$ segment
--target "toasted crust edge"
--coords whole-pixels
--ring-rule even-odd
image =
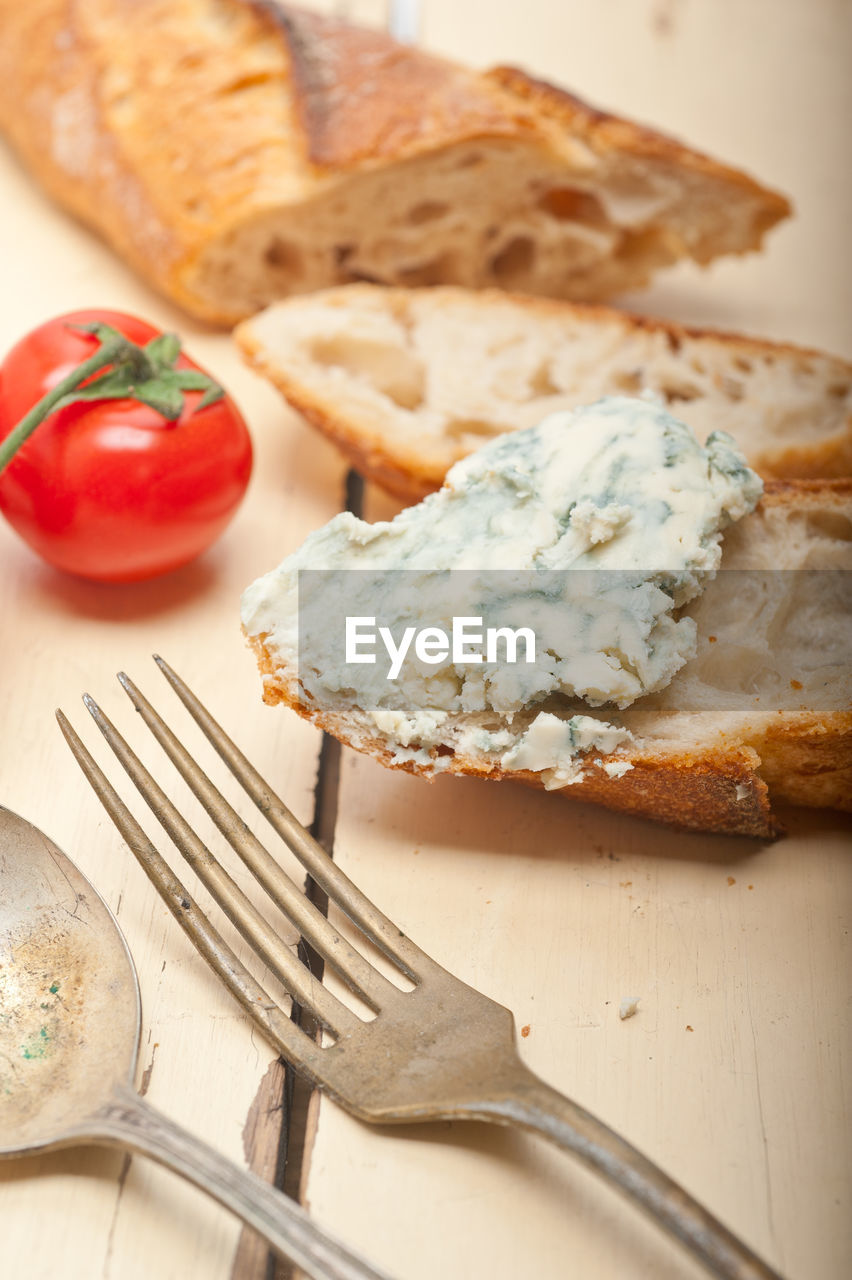
[[[619,778],[610,778],[591,765],[579,782],[558,790],[566,798],[592,802],[613,810],[688,830],[766,839],[776,839],[784,830],[771,808],[769,788],[757,772],[760,762],[759,753],[742,743],[714,753],[680,752],[669,755],[630,753],[631,770]],[[298,681],[279,672],[262,636],[246,636],[264,680],[263,699],[268,705],[283,704],[349,747],[371,756],[383,766],[427,778],[431,776],[421,765],[394,760],[379,738],[355,746],[344,720],[305,702],[299,695]],[[476,777],[490,781],[515,781],[543,790],[540,775],[525,770],[508,774],[498,767],[486,769],[470,758],[455,755],[444,770],[454,775]],[[737,801],[737,788],[746,789],[743,798]]]
[[[773,807],[773,803],[844,809],[852,808],[852,782],[852,713],[838,712],[823,716],[795,713],[773,725],[762,725],[736,739],[707,749],[658,751],[639,748],[618,755],[631,763],[631,769],[621,777],[607,777],[596,758],[588,764],[580,781],[558,789],[561,797],[594,803],[611,810],[685,830],[771,840],[783,835],[785,830]],[[395,760],[379,738],[355,744],[344,720],[303,701],[296,679],[282,678],[262,637],[246,636],[264,679],[263,700],[270,705],[283,704],[348,746],[372,757],[384,766],[429,779],[432,775],[413,762]],[[513,781],[544,790],[540,775],[527,771],[506,773],[499,766],[487,769],[471,758],[455,755],[443,771],[490,781]]]
[[[773,807],[774,802],[852,811],[852,709],[819,714],[803,709],[777,714],[744,715],[736,731],[722,731],[709,745],[685,749],[639,741],[634,747],[620,750],[616,759],[629,761],[632,768],[621,777],[610,778],[600,767],[601,758],[593,753],[580,782],[559,789],[562,796],[592,802],[610,809],[692,831],[772,839],[784,833]],[[420,776],[430,776],[424,767],[394,759],[380,738],[354,743],[344,717],[332,715],[305,701],[296,671],[279,667],[263,636],[243,631],[263,677],[263,700],[271,705],[282,703],[344,743],[375,758],[384,765]],[[841,511],[852,498],[852,478],[829,481],[768,481],[760,505],[808,512],[834,505]],[[456,755],[446,765],[444,772],[494,781],[512,780],[542,789],[541,776],[528,771],[507,773],[498,766],[485,767],[475,759]]]

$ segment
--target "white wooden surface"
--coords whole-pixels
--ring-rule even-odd
[[[447,779],[430,786],[345,754],[336,847],[340,859],[409,933],[451,969],[515,1010],[528,1064],[622,1130],[796,1280],[845,1278],[850,1268],[848,1052],[850,856],[848,823],[836,815],[791,814],[789,838],[773,846],[680,835],[524,790]],[[93,880],[118,915],[140,969],[145,1021],[139,1071],[149,1071],[148,1099],[239,1160],[245,1116],[272,1056],[194,956],[84,786],[53,722],[53,708],[63,706],[104,760],[78,696],[88,688],[138,743],[141,731],[112,674],[123,666],[167,709],[176,706],[147,655],[159,650],[190,680],[303,818],[310,816],[317,746],[314,732],[286,713],[262,707],[255,668],[238,632],[241,587],[287,552],[338,506],[344,468],[236,358],[226,337],[201,331],[133,278],[97,242],[50,207],[3,151],[0,348],[49,315],[92,303],[123,307],[182,331],[192,352],[215,369],[243,406],[254,432],[258,462],[249,497],[227,537],[200,562],[166,580],[129,588],[94,587],[57,575],[0,526],[0,801],[45,828]],[[797,219],[773,234],[763,257],[674,272],[636,303],[662,314],[851,350],[849,231],[852,197],[844,123],[852,114],[848,67],[852,10],[844,0],[576,0],[427,0],[423,37],[428,46],[480,63],[512,61],[747,167],[795,198]],[[306,1188],[316,1216],[404,1279],[673,1277],[695,1274],[678,1252],[566,1158],[509,1131],[442,1126],[371,1132],[323,1103]],[[70,1153],[0,1167],[2,1274],[64,1280],[229,1276],[238,1230],[226,1215],[142,1160]],[[618,1002],[639,995],[639,1014],[621,1023]],[[361,17],[380,16],[383,5],[364,0]]]
[[[791,1278],[846,1277],[852,1266],[849,1202],[849,1079],[841,1064],[849,1052],[849,823],[834,816],[793,815],[788,839],[765,849],[747,842],[679,835],[541,795],[446,778],[430,786],[346,756],[335,855],[412,937],[451,969],[515,1011],[524,1057],[536,1071],[614,1125],[673,1174]],[[847,243],[852,201],[845,122],[852,118],[848,68],[852,9],[843,3],[772,0],[527,0],[521,4],[426,2],[423,35],[427,45],[485,64],[510,61],[749,169],[794,197],[798,216],[773,235],[763,256],[675,271],[631,304],[674,318],[777,336],[848,353],[852,348],[852,260]],[[526,1136],[470,1126],[371,1132],[323,1102],[307,1187],[310,1205],[406,1280],[674,1277],[698,1274],[682,1255],[587,1174]],[[640,995],[639,1014],[620,1022],[620,999]]]
[[[149,656],[159,651],[202,695],[305,821],[312,816],[318,742],[313,730],[295,718],[276,715],[260,702],[257,671],[239,630],[239,596],[244,586],[333,513],[339,505],[345,469],[335,454],[292,418],[272,391],[243,367],[227,336],[200,331],[132,277],[93,239],[49,206],[4,150],[0,155],[3,220],[0,344],[4,350],[34,323],[75,307],[102,304],[131,311],[184,334],[187,347],[225,382],[250,420],[255,442],[255,472],[247,499],[224,539],[198,562],[164,579],[124,588],[90,584],[60,575],[37,560],[0,519],[0,802],[41,826],[82,867],[117,914],[139,969],[144,1017],[139,1076],[150,1068],[147,1099],[239,1161],[243,1160],[243,1125],[260,1081],[274,1055],[195,956],[88,789],[54,722],[54,708],[62,707],[104,764],[109,760],[79,697],[88,689],[139,748],[147,748],[140,723],[114,677],[123,668],[177,723],[181,710]],[[238,1231],[230,1216],[146,1161],[135,1159],[122,1182],[120,1158],[67,1155],[0,1166],[0,1274],[87,1280],[91,1277],[223,1277],[229,1274]],[[169,771],[149,748],[146,756],[168,783]],[[149,815],[142,819],[156,839],[158,830]]]

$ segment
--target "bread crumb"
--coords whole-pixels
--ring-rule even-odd
[[[527,1038],[530,1033],[531,1027],[528,1023],[521,1028],[520,1034],[523,1038]]]
[[[637,1014],[640,997],[628,997],[620,1000],[619,1011],[619,1018],[623,1020],[627,1019]]]
[[[794,679],[790,679],[790,686],[795,690],[802,690],[803,686],[801,681]]]
[[[693,1032],[695,1030],[694,1029],[691,1025],[687,1024],[685,1029],[689,1032]]]
[[[734,885],[736,882],[735,878],[731,876],[727,876],[727,884],[730,886]]]
[[[708,642],[711,643],[716,643],[718,638],[714,635],[709,635],[708,638]]]

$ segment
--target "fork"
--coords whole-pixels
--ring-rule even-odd
[[[192,943],[273,1046],[310,1081],[361,1120],[380,1124],[461,1119],[520,1125],[572,1153],[632,1199],[716,1275],[729,1280],[781,1280],[776,1273],[670,1177],[604,1123],[537,1077],[518,1057],[512,1013],[450,974],[418,947],[356,887],[274,793],[196,697],[163,659],[155,655],[156,663],[202,732],[271,826],[329,898],[349,918],[367,944],[358,950],[305,894],[248,827],[125,673],[117,677],[147,726],[221,832],[275,904],[343,983],[375,1015],[367,1021],[316,979],[214,857],[90,695],[83,700],[110,747],[178,850],[228,917],[295,1002],[310,1014],[324,1034],[312,1038],[262,987],[206,917],[142,829],[61,711],[56,716],[74,755],[117,828]],[[372,945],[412,984],[403,991],[369,959]]]

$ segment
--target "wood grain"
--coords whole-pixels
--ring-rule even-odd
[[[528,1064],[624,1133],[793,1280],[843,1280],[851,1267],[849,1089],[840,1064],[852,1046],[849,1018],[850,825],[838,815],[784,814],[790,835],[776,845],[685,835],[507,787],[446,778],[431,784],[389,773],[370,761],[346,752],[336,842],[338,861],[416,941],[452,970],[514,1010]],[[759,0],[612,0],[604,6],[539,0],[496,8],[482,0],[432,0],[425,8],[424,37],[434,48],[482,63],[508,60],[745,166],[792,196],[798,216],[774,236],[764,256],[718,264],[709,272],[680,268],[628,303],[669,318],[824,346],[842,353],[852,351],[852,264],[846,243],[852,197],[841,119],[852,113],[852,92],[840,52],[852,38],[852,13],[826,1],[805,7]],[[678,1278],[703,1274],[584,1171],[525,1136],[484,1127],[440,1126],[368,1131],[323,1100],[307,1189],[310,1206],[404,1280],[461,1280]],[[372,518],[389,516],[393,503],[371,494]],[[622,1022],[618,1004],[638,995],[638,1014]]]
[[[394,775],[348,751],[343,757],[336,855],[413,937],[453,970],[514,1010],[528,1064],[618,1127],[796,1280],[846,1278],[852,1257],[848,1118],[850,831],[840,817],[789,814],[790,837],[773,846],[683,835],[520,789],[445,778],[433,785]],[[184,332],[191,353],[215,369],[244,408],[256,439],[257,463],[249,498],[224,540],[196,565],[159,582],[112,590],[54,574],[0,524],[0,800],[43,827],[92,879],[118,916],[140,971],[145,1022],[139,1064],[151,1102],[240,1162],[248,1113],[274,1057],[196,958],[85,788],[52,720],[60,704],[104,760],[78,698],[88,688],[137,744],[141,731],[112,675],[123,666],[173,719],[181,718],[148,655],[159,650],[195,688],[305,821],[312,818],[319,738],[309,725],[260,704],[258,678],[237,626],[239,591],[340,507],[344,467],[237,359],[226,337],[212,336],[172,311],[87,234],[51,208],[4,151],[0,166],[3,215],[0,348],[49,315],[92,303],[122,307]],[[747,167],[793,196],[798,212],[759,258],[675,271],[638,302],[663,315],[847,351],[852,347],[852,261],[847,253],[852,191],[841,122],[852,114],[852,88],[844,64],[852,11],[829,0],[803,5],[763,0],[608,0],[608,4],[427,0],[423,35],[433,49],[481,64],[510,61]],[[482,1126],[370,1131],[323,1102],[304,1194],[319,1219],[403,1279],[685,1277],[694,1273],[660,1236],[566,1159],[521,1135]],[[3,1272],[36,1280],[148,1279],[214,1280],[231,1275],[239,1228],[213,1204],[142,1160],[89,1151],[0,1166]],[[258,1259],[239,1263],[238,1280],[259,1280]],[[620,1021],[619,1001],[639,996],[637,1016]],[[384,8],[364,0],[361,18]],[[373,513],[394,509],[372,497]]]
[[[244,1162],[242,1134],[250,1106],[273,1055],[190,948],[90,793],[54,722],[54,709],[61,706],[114,780],[118,777],[79,698],[85,689],[95,696],[194,820],[199,815],[168,771],[114,678],[123,667],[168,716],[194,751],[203,744],[149,657],[159,651],[186,678],[304,820],[312,820],[319,737],[310,729],[273,714],[261,704],[255,664],[239,633],[239,593],[339,507],[345,469],[238,359],[227,337],[211,336],[162,304],[88,235],[49,206],[4,151],[0,155],[5,234],[0,247],[5,292],[0,317],[0,348],[7,349],[26,329],[53,314],[96,303],[131,311],[182,333],[190,351],[218,374],[243,408],[255,439],[255,471],[247,500],[223,540],[192,566],[160,580],[120,588],[89,584],[60,574],[43,565],[0,520],[0,782],[3,803],[41,826],[93,881],[118,917],[139,969],[144,1021],[139,1064],[149,1101],[239,1162]],[[0,1165],[3,1273],[86,1280],[92,1277],[229,1276],[239,1226],[213,1204],[141,1158],[72,1154]],[[228,795],[256,828],[260,823],[231,787]],[[133,809],[155,839],[159,829],[136,802]],[[215,779],[223,779],[223,770],[201,751]]]

